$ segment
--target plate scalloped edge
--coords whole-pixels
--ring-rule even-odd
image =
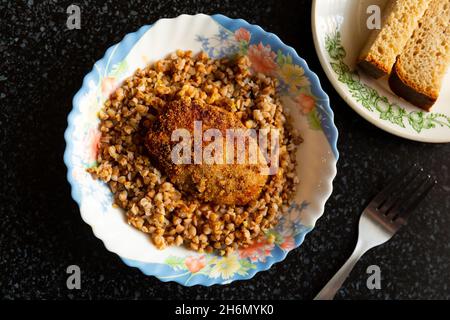
[[[327,122],[328,125],[323,129],[329,142],[331,150],[334,155],[335,161],[333,164],[333,169],[328,178],[329,184],[325,190],[323,195],[324,201],[320,208],[322,215],[326,201],[332,193],[332,182],[336,174],[336,164],[339,156],[337,146],[338,132],[334,124],[334,115],[329,103],[328,97],[321,87],[319,79],[308,67],[306,61],[298,56],[294,49],[284,44],[275,34],[266,32],[259,26],[250,24],[244,20],[240,19],[231,19],[220,14],[216,14],[211,17],[226,28],[233,26],[245,27],[253,33],[257,34],[265,38],[262,41],[269,39],[271,43],[276,43],[292,55],[296,62],[303,66],[308,77],[312,82],[312,87],[315,95],[321,99],[323,105],[319,112],[324,112],[322,120]],[[187,284],[186,277],[164,277],[169,273],[166,269],[168,266],[164,264],[144,262],[124,258],[118,255],[126,265],[140,269],[144,274],[154,276],[163,281],[173,281],[186,286],[200,285],[209,286],[217,284],[226,284],[238,280],[244,280],[252,278],[257,272],[268,270],[273,264],[284,260],[289,251],[279,249],[276,253],[276,256],[269,256],[265,263],[259,262],[257,269],[250,269],[247,274],[234,276],[232,280],[224,280],[220,278],[212,278],[200,276],[195,278]],[[118,57],[124,58],[131,48],[152,26],[156,25],[159,21],[168,19],[161,19],[152,25],[146,25],[142,27],[136,32],[128,34],[118,43],[108,48],[104,56],[94,64],[93,69],[84,77],[82,86],[73,99],[73,106],[77,106],[84,89],[88,86],[89,81],[93,80],[96,75],[96,68],[100,65],[105,65],[111,63],[110,59],[112,54],[116,54],[115,59],[120,60]],[[73,123],[73,119],[79,112],[78,108],[73,108],[68,117],[68,126],[64,135],[66,143],[66,149],[64,155],[64,161],[68,169],[67,178],[72,188],[71,193],[74,200],[81,206],[81,196],[79,188],[73,179],[71,170],[71,166],[69,157],[73,148],[70,137],[74,130]],[[313,229],[315,222],[310,228],[306,228],[299,234],[295,236],[295,244],[293,248],[299,247],[304,240],[305,236]],[[99,237],[94,227],[90,225],[95,236],[101,240],[107,250],[117,254],[112,248]],[[170,20],[177,19],[187,15],[181,15]]]

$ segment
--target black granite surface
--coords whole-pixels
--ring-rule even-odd
[[[375,128],[352,111],[337,94],[324,74],[314,50],[310,24],[311,1],[271,1],[247,0],[197,1],[189,0],[167,1],[3,1],[0,5],[0,166],[1,170],[0,197],[0,297],[9,299],[20,298],[57,298],[84,299],[93,298],[170,299],[174,298],[311,299],[348,257],[354,246],[359,215],[367,202],[383,185],[383,180],[416,162],[439,178],[440,183],[411,218],[410,224],[388,243],[369,252],[359,262],[337,297],[343,299],[450,299],[450,145],[431,145],[403,140]],[[224,286],[186,288],[174,283],[163,283],[123,264],[117,256],[107,251],[80,217],[78,207],[72,199],[62,158],[65,146],[63,135],[73,96],[80,87],[83,78],[108,47],[121,40],[123,36],[163,17],[174,17],[182,13],[222,13],[230,17],[245,19],[279,35],[284,42],[294,47],[321,79],[324,89],[330,96],[340,134],[339,143],[340,159],[332,197],[327,204],[325,213],[300,248],[292,251],[284,261],[273,266],[269,271],[258,273],[253,279]],[[70,31],[66,27],[66,8],[73,3],[79,5],[82,11],[82,29]],[[80,265],[82,274],[82,289],[70,291],[66,287],[66,267],[72,264]],[[366,268],[374,264],[382,269],[382,290],[368,290]]]

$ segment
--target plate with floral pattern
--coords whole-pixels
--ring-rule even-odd
[[[72,196],[79,206],[83,220],[92,227],[94,235],[102,240],[108,250],[117,254],[127,265],[139,268],[144,274],[154,276],[163,281],[174,281],[186,286],[224,284],[237,280],[249,279],[257,272],[268,269],[271,265],[284,259],[289,251],[301,245],[306,234],[312,230],[316,221],[323,213],[325,203],[332,191],[332,181],[336,173],[338,133],[333,121],[333,115],[327,95],[322,91],[318,77],[310,71],[305,61],[298,56],[294,49],[283,44],[278,37],[242,20],[230,19],[222,15],[211,16],[200,14],[195,16],[183,15],[173,19],[162,19],[151,25],[141,27],[137,32],[129,34],[119,43],[109,48],[103,58],[96,62],[91,72],[85,77],[81,88],[73,99],[73,109],[68,117],[68,127],[65,133],[66,146],[64,160],[68,169],[67,178],[72,187]],[[97,165],[95,161],[99,138],[97,114],[112,90],[137,69],[166,56],[177,49],[207,52],[213,58],[243,54],[248,56],[255,70],[276,76],[279,81],[278,91],[283,104],[293,119],[292,125],[301,132],[304,142],[298,147],[296,172],[301,182],[295,193],[294,201],[273,230],[268,231],[264,238],[250,247],[238,251],[225,257],[209,254],[199,253],[178,247],[170,247],[160,251],[152,244],[148,236],[128,225],[121,210],[113,207],[113,197],[106,184],[92,179],[85,169]]]
[[[367,38],[370,31],[367,26],[368,12],[368,7],[375,5],[382,9],[387,0],[363,0],[359,1],[347,0],[338,1],[330,0],[314,0],[312,10],[312,26],[315,45],[317,53],[327,76],[334,87],[345,101],[359,114],[364,118],[381,129],[401,137],[412,140],[431,143],[450,143],[450,91],[443,88],[450,88],[450,69],[445,79],[440,96],[431,112],[426,112],[416,107],[395,95],[390,89],[386,77],[379,80],[375,80],[358,71],[355,67],[357,57]]]

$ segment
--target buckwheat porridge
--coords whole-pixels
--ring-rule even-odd
[[[96,167],[88,169],[92,176],[107,183],[114,195],[114,205],[125,210],[128,223],[143,232],[148,233],[157,248],[161,249],[171,245],[183,246],[201,252],[215,252],[225,256],[234,250],[247,247],[276,225],[278,217],[287,210],[298,180],[294,173],[296,146],[301,143],[301,138],[290,125],[276,92],[277,79],[258,73],[254,73],[246,55],[228,59],[211,59],[203,52],[195,56],[189,51],[178,51],[166,58],[137,71],[114,92],[99,113],[101,135]],[[272,158],[263,164],[217,162],[232,153],[231,160],[236,160],[240,155],[247,159],[253,154],[249,151],[244,152],[228,147],[222,154],[216,150],[211,153],[216,162],[208,162],[177,163],[172,160],[173,150],[179,141],[196,142],[195,138],[187,137],[173,142],[173,130],[182,129],[184,134],[195,133],[199,120],[203,126],[199,131],[204,138],[210,131],[227,136],[226,129],[251,129],[269,132],[269,149],[274,148],[273,136],[276,129],[277,137],[276,170],[262,175],[261,170],[274,164]],[[196,151],[189,145],[184,151],[185,160],[195,159]],[[208,147],[207,139],[203,138],[199,145],[205,152]],[[216,137],[209,142],[225,145]],[[261,153],[263,147],[259,146],[256,154]],[[248,141],[257,141],[256,137],[250,137]]]

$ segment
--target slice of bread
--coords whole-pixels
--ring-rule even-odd
[[[382,25],[381,29],[372,31],[366,44],[360,54],[358,61],[358,66],[366,73],[372,77],[377,78],[390,74],[397,57],[402,51],[405,45],[412,35],[429,4],[432,0],[389,0],[383,12]]]
[[[410,40],[407,43],[402,53],[398,58],[388,82],[393,92],[417,106],[427,111],[429,111],[438,98],[442,85],[442,81],[445,75],[450,62],[450,0],[433,0]]]

